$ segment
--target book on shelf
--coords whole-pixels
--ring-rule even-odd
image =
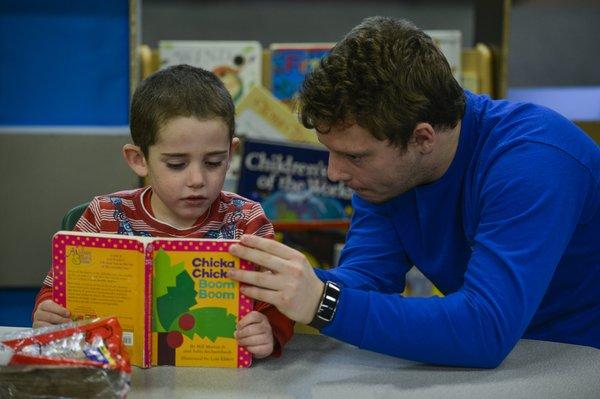
[[[272,43],[269,47],[271,54],[271,90],[274,96],[280,100],[286,102],[290,102],[296,96],[306,75],[319,65],[321,58],[328,54],[336,43]]]
[[[425,30],[424,32],[431,37],[433,41],[438,47],[446,58],[451,69],[452,73],[457,81],[462,85],[462,66],[461,62],[462,56],[462,32],[459,30]]]
[[[236,106],[236,125],[237,133],[242,136],[258,139],[264,139],[273,141],[294,142],[303,142],[317,144],[318,142],[316,134],[314,130],[306,129],[299,121],[298,116],[284,104],[272,95],[268,90],[261,86],[254,86],[249,92]]]
[[[228,248],[236,240],[216,240],[161,237],[143,237],[109,234],[60,231],[54,235],[52,242],[53,298],[55,302],[68,308],[75,319],[102,316],[116,316],[123,329],[123,341],[131,356],[132,364],[145,368],[154,365],[223,367],[250,367],[252,355],[237,343],[233,335],[238,321],[253,309],[253,301],[239,292],[239,283],[226,278],[227,270],[234,268],[253,270],[253,265],[228,253]]]
[[[162,68],[180,64],[187,64],[208,70],[216,74],[224,83],[236,103],[248,93],[250,88],[261,83],[262,79],[262,45],[257,41],[228,41],[162,40],[159,44],[159,51]]]
[[[349,218],[352,192],[343,182],[331,182],[327,176],[327,167],[329,152],[322,146],[299,143],[287,143],[245,138],[242,142],[240,172],[237,193],[252,200],[260,202],[268,218],[274,223],[280,221],[294,221],[337,220]]]

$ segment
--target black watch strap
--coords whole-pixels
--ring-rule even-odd
[[[337,284],[331,281],[326,281],[321,299],[318,305],[316,313],[312,321],[308,325],[317,329],[320,330],[330,323],[333,319],[335,315],[341,291],[341,287]]]

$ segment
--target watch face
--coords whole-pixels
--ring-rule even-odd
[[[314,318],[309,325],[310,325],[320,330],[332,320],[335,314],[341,290],[339,286],[331,281],[327,281],[325,287],[324,293]]]

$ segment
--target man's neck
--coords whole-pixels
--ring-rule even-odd
[[[457,125],[452,129],[451,129],[437,133],[439,142],[439,151],[435,159],[434,164],[431,169],[431,174],[429,177],[428,182],[432,182],[441,178],[447,172],[455,157],[457,152],[461,128],[461,121],[459,121]]]

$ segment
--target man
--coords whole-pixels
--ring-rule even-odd
[[[427,363],[476,367],[497,367],[521,337],[600,347],[600,149],[576,126],[551,110],[529,104],[514,104],[464,92],[453,78],[447,62],[428,36],[406,21],[379,17],[368,18],[351,31],[304,82],[299,99],[302,122],[308,127],[315,127],[320,141],[330,150],[328,174],[333,181],[343,181],[356,192],[353,199],[354,213],[338,269],[313,271],[300,253],[277,242],[243,236],[242,245],[232,246],[232,253],[265,267],[263,272],[233,271],[231,278],[250,284],[242,290],[246,295],[271,303],[292,319],[317,326],[325,334],[366,349]],[[405,272],[414,264],[444,293],[444,297],[402,298]]]

